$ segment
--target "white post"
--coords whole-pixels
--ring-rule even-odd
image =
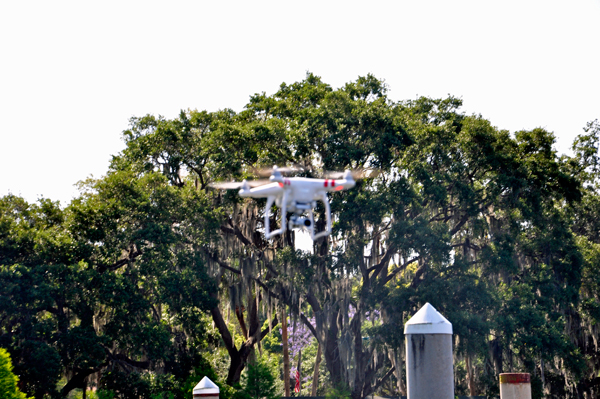
[[[428,302],[406,323],[404,332],[406,336],[406,359],[407,389],[408,399],[454,399],[454,387],[452,341],[452,324],[439,313]]]
[[[220,391],[219,387],[206,376],[193,388],[193,398],[212,399],[219,399],[219,395]]]
[[[531,399],[531,395],[530,374],[526,373],[503,373],[499,375],[500,383],[500,399]]]

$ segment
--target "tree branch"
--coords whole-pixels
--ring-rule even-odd
[[[101,274],[108,270],[112,271],[116,270],[132,261],[144,253],[140,250],[134,250],[130,249],[127,257],[116,262],[111,265],[98,265],[98,272]]]
[[[314,312],[321,312],[322,310],[321,306],[318,300],[313,293],[309,292],[306,296],[307,301],[312,308]]]
[[[464,225],[469,219],[469,215],[467,214],[463,216],[463,217],[455,226],[450,232],[451,236],[454,236]]]
[[[405,270],[407,266],[414,262],[419,260],[422,257],[418,256],[417,256],[413,258],[404,263],[404,264],[393,271],[383,280],[382,285],[383,286],[389,282],[393,277],[402,270]]]
[[[85,385],[85,379],[90,375],[100,371],[104,367],[108,365],[108,362],[105,362],[98,367],[93,369],[82,370],[78,370],[75,374],[67,383],[61,390],[62,397],[67,397],[68,393],[72,390],[78,388],[83,388]]]
[[[375,385],[372,389],[372,392],[376,392],[379,388],[392,374],[395,370],[395,366],[393,366],[382,378],[377,381]]]
[[[307,327],[311,332],[316,339],[318,340],[318,336],[316,331],[308,319],[303,313],[300,314],[301,320]]]
[[[117,360],[126,363],[131,366],[138,368],[147,369],[151,366],[149,361],[136,361],[129,358],[123,354],[113,354],[109,352],[109,358],[112,360]]]
[[[219,264],[219,266],[225,269],[233,272],[237,274],[241,274],[241,271],[230,266],[226,263],[220,260],[216,255],[212,253],[206,248],[203,248],[204,252],[210,259]]]
[[[220,228],[221,231],[226,234],[230,234],[236,236],[244,245],[249,246],[253,246],[252,242],[244,236],[240,229],[237,226],[233,227],[228,227],[224,225],[221,225]]]
[[[213,321],[219,332],[224,342],[226,348],[231,358],[233,358],[238,355],[238,351],[226,324],[219,309],[218,305],[213,308],[210,311]]]
[[[417,270],[411,282],[411,288],[416,288],[416,287],[421,276],[425,271],[426,267],[427,269],[427,264],[425,261]]]
[[[383,268],[389,264],[391,258],[396,252],[396,245],[392,244],[387,250],[382,259],[381,262],[376,265],[373,266],[367,270],[367,273],[370,273],[371,271],[375,271],[375,272],[372,277],[375,280]]]

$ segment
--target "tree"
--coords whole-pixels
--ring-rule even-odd
[[[574,158],[569,159],[574,174],[576,174],[584,187],[582,200],[569,209],[565,210],[566,217],[571,221],[571,228],[576,237],[578,247],[582,255],[581,282],[577,309],[569,313],[567,319],[567,332],[577,349],[585,360],[585,365],[581,365],[581,373],[577,376],[577,383],[573,382],[566,378],[565,393],[582,396],[586,394],[591,397],[598,396],[600,392],[600,380],[598,376],[598,370],[600,366],[600,352],[595,344],[599,337],[596,327],[600,321],[600,287],[598,283],[598,274],[600,270],[598,222],[600,199],[598,189],[598,162],[600,143],[600,126],[596,120],[587,124],[583,133],[574,140],[573,146]]]
[[[228,355],[228,367],[221,377],[234,387],[266,338],[287,311],[314,336],[322,350],[328,384],[356,399],[378,392],[405,393],[403,323],[426,302],[430,302],[454,324],[458,394],[495,394],[497,374],[506,370],[531,372],[540,391],[566,397],[596,393],[598,363],[596,325],[600,300],[596,281],[598,253],[597,124],[591,123],[576,141],[575,158],[556,156],[553,134],[541,128],[509,134],[478,115],[464,115],[457,97],[391,102],[385,83],[370,75],[335,90],[311,73],[301,82],[281,85],[276,94],[255,94],[242,112],[188,110],[171,120],[149,115],[133,119],[124,134],[126,149],[113,158],[107,177],[82,183],[83,195],[64,210],[47,200],[32,206],[15,197],[3,197],[0,230],[0,280],[8,289],[1,299],[0,340],[16,354],[17,367],[36,364],[32,354],[44,353],[48,371],[39,375],[33,367],[21,376],[25,382],[45,377],[51,387],[63,365],[69,378],[63,394],[110,367],[122,374],[103,374],[106,387],[118,379],[159,371],[184,379],[201,362],[200,349],[216,345]],[[378,170],[349,190],[330,194],[334,234],[314,242],[311,253],[294,250],[294,231],[266,241],[262,234],[265,200],[241,199],[235,193],[212,190],[210,182],[255,178],[256,170],[273,164],[302,166],[302,175],[315,176],[330,170],[357,169]],[[206,311],[219,337],[207,344]],[[316,208],[316,229],[324,228],[324,207]],[[280,216],[275,211],[270,225],[275,225]]]
[[[261,234],[264,201],[238,199],[234,193],[212,193],[215,206],[222,210],[218,239],[196,249],[208,264],[212,278],[221,285],[220,304],[210,311],[230,356],[229,383],[234,383],[268,329],[260,329],[261,320],[273,320],[274,307],[288,306],[320,342],[330,380],[336,386],[349,386],[353,398],[361,398],[382,388],[392,377],[402,392],[403,322],[426,301],[435,303],[438,309],[457,325],[458,353],[465,365],[470,393],[478,391],[474,366],[483,367],[488,380],[509,364],[532,370],[543,367],[550,359],[568,355],[574,361],[563,368],[576,376],[582,359],[563,330],[562,314],[572,312],[577,306],[581,256],[565,215],[556,209],[566,209],[580,199],[581,187],[570,161],[557,158],[553,149],[554,137],[543,129],[519,132],[513,137],[478,116],[460,114],[461,101],[455,98],[418,100],[395,103],[387,98],[385,83],[369,75],[335,90],[310,73],[305,80],[290,85],[284,84],[272,95],[254,95],[244,111],[237,114],[228,110],[215,113],[188,111],[171,121],[147,117],[132,120],[132,127],[126,134],[128,147],[115,161],[112,168],[137,171],[159,171],[176,187],[186,186],[179,177],[186,172],[202,192],[210,182],[251,177],[257,167],[298,163],[309,177],[322,171],[352,168],[378,168],[382,173],[358,183],[355,189],[330,195],[335,230],[331,237],[315,241],[313,255],[293,251],[294,233],[288,233],[268,243]],[[228,309],[235,314],[245,341],[236,346],[224,316]],[[323,209],[318,208],[317,228],[324,226]],[[307,319],[314,316],[314,327]]]
[[[251,399],[274,399],[278,396],[275,390],[275,378],[272,374],[267,364],[260,358],[255,362],[250,362],[247,367],[246,374],[244,381],[244,390]]]
[[[39,399],[47,392],[58,394],[56,385],[61,374],[67,374],[67,383],[59,392],[63,396],[75,388],[84,388],[104,371],[114,370],[103,375],[102,382],[121,371],[138,375],[158,369],[184,381],[199,360],[199,350],[206,346],[205,311],[213,305],[210,293],[213,289],[200,260],[190,249],[198,240],[210,239],[205,226],[210,224],[210,209],[195,190],[188,190],[189,195],[172,196],[168,185],[161,175],[149,175],[142,179],[132,179],[130,175],[114,173],[101,180],[86,182],[86,193],[62,211],[57,204],[44,200],[38,205],[29,205],[19,198],[10,196],[2,199],[3,220],[0,279],[3,287],[0,340],[14,351],[16,363],[26,390]]]
[[[267,128],[260,130],[261,142],[252,142],[253,125],[247,126],[239,123],[240,117],[229,111],[223,111],[213,114],[199,112],[181,113],[178,120],[168,121],[150,116],[132,119],[131,128],[125,132],[127,148],[121,155],[115,157],[111,166],[116,173],[130,173],[139,177],[152,173],[162,173],[175,191],[196,190],[203,195],[210,195],[205,191],[208,183],[217,178],[221,179],[239,176],[238,168],[245,162],[255,163],[261,156],[271,157],[277,154],[276,145],[265,149],[264,140],[275,139],[278,132],[272,134]],[[252,222],[241,226],[221,218],[220,226],[213,230],[211,240],[192,248],[195,255],[205,260],[214,283],[223,283],[222,289],[229,292],[231,306],[244,340],[237,345],[220,305],[215,301],[210,313],[230,358],[227,382],[232,385],[240,382],[241,374],[256,345],[269,332],[269,328],[261,329],[262,323],[259,319],[259,307],[264,298],[257,292],[253,294],[245,291],[251,284],[248,276],[244,279],[241,271],[244,261],[240,260],[237,266],[220,262],[214,252],[219,249],[226,251],[236,257],[240,247],[237,240],[260,247],[265,245],[264,239],[255,231],[256,223]],[[239,200],[233,196],[223,198],[212,196],[214,213],[222,212],[223,199],[227,205],[238,206]],[[189,173],[194,184],[185,184],[181,178],[183,172]],[[276,312],[269,316],[271,328],[277,324]],[[225,237],[235,237],[233,241],[224,242]],[[221,234],[220,239],[214,238],[219,230]],[[246,209],[247,212],[256,214],[256,210]]]
[[[27,399],[24,393],[20,391],[17,385],[19,380],[17,376],[12,373],[12,364],[10,356],[6,350],[0,347],[0,397],[7,399]]]

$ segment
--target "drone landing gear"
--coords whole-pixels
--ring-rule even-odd
[[[276,199],[276,196],[269,196],[267,199],[266,209],[264,218],[265,232],[266,239],[269,239],[274,236],[281,234],[285,231],[285,227],[290,230],[296,227],[302,228],[306,228],[310,233],[312,240],[329,235],[331,232],[331,219],[329,202],[326,193],[323,193],[320,199],[325,205],[327,225],[325,230],[315,234],[314,231],[314,215],[312,206],[303,207],[296,204],[295,208],[297,212],[301,212],[308,211],[308,217],[302,216],[302,213],[296,213],[291,216],[289,221],[286,227],[285,219],[287,215],[287,192],[284,192],[282,201],[281,202],[281,218],[280,229],[270,232],[270,211],[272,206]]]
[[[308,210],[309,214],[309,217],[312,222],[309,228],[310,234],[313,241],[321,237],[327,236],[331,234],[332,228],[331,219],[330,206],[329,201],[327,197],[327,194],[323,192],[320,200],[324,203],[325,208],[326,220],[326,229],[314,235],[314,216],[312,208]]]

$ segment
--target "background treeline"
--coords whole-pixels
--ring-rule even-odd
[[[588,398],[600,396],[600,353],[598,349],[600,312],[600,198],[598,194],[600,123],[591,121],[573,144],[573,157],[556,155],[553,135],[542,128],[510,134],[480,116],[461,113],[461,100],[452,97],[394,102],[387,98],[385,84],[370,75],[335,90],[310,73],[304,81],[282,86],[275,95],[255,94],[242,112],[185,111],[172,121],[150,115],[133,119],[124,134],[126,148],[114,158],[105,177],[80,182],[81,195],[64,208],[47,198],[31,204],[13,194],[0,198],[0,346],[10,353],[21,390],[36,398],[64,397],[94,386],[104,398],[190,398],[191,388],[206,374],[221,386],[223,397],[261,397],[284,393],[284,372],[301,371],[303,394],[364,396],[405,394],[403,323],[428,301],[454,324],[456,394],[497,395],[499,372],[531,372],[535,397]],[[254,178],[256,169],[276,164],[302,166],[301,176],[320,176],[324,171],[365,168],[379,170],[350,190],[330,195],[334,226],[333,236],[314,242],[312,254],[294,250],[297,232],[266,241],[261,232],[265,200],[246,199],[207,187],[211,182]],[[258,380],[276,390],[257,393]],[[318,228],[323,229],[324,209],[317,208]],[[289,336],[290,349],[282,347],[282,333]],[[284,366],[284,349],[292,354]]]

